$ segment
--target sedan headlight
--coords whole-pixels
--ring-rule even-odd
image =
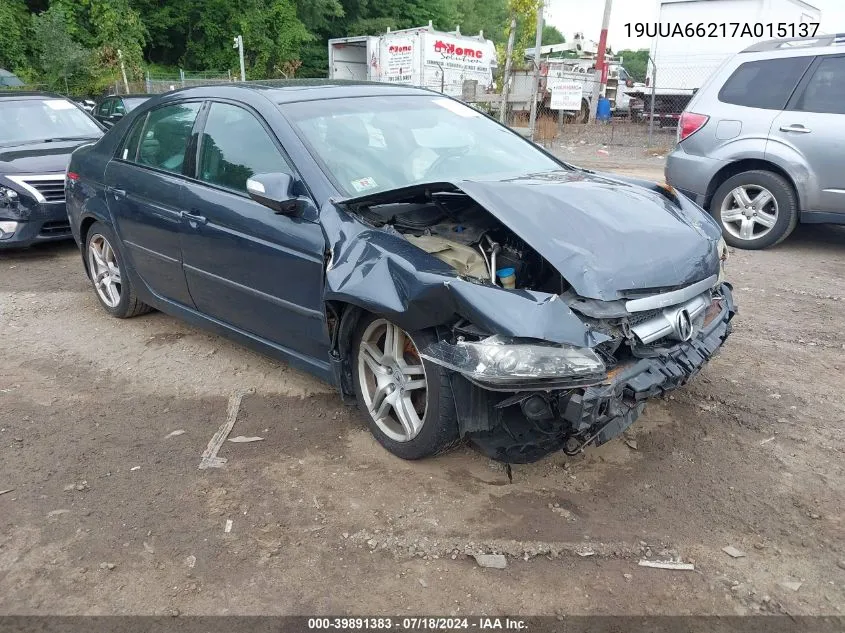
[[[598,382],[605,377],[605,365],[592,349],[540,342],[530,339],[510,338],[496,335],[476,342],[460,341],[455,344],[442,341],[430,345],[421,351],[421,356],[431,361],[462,374],[477,383],[495,389],[537,389]]]

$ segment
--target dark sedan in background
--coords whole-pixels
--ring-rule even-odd
[[[63,97],[46,93],[0,92],[0,249],[29,246],[34,243],[71,237],[65,205],[65,172],[72,151],[84,143],[89,143],[101,137],[104,130],[79,105]]]
[[[345,398],[356,400],[380,444],[408,460],[437,454],[467,436],[492,458],[515,463],[531,461],[561,449],[571,453],[615,437],[637,418],[647,399],[686,383],[724,343],[735,311],[730,285],[721,280],[725,246],[715,220],[671,188],[572,168],[472,108],[437,93],[402,85],[294,85],[283,88],[223,86],[179,90],[153,99],[124,117],[101,141],[75,151],[68,171],[68,210],[87,273],[104,310],[121,319],[156,308],[228,336],[334,383]]]
[[[110,128],[128,113],[151,98],[151,95],[143,94],[138,95],[131,95],[113,96],[107,97],[100,101],[93,109],[92,113],[95,118],[107,128]]]

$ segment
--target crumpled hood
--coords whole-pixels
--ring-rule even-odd
[[[618,300],[625,291],[666,288],[687,285],[718,273],[720,264],[717,245],[720,235],[719,227],[706,213],[680,195],[677,204],[658,191],[628,182],[623,178],[603,176],[580,170],[557,172],[501,181],[462,181],[453,183],[521,237],[561,273],[580,296],[602,300]]]

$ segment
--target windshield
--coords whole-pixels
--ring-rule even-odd
[[[435,96],[392,96],[347,98],[284,104],[280,106],[312,153],[341,191],[351,197],[426,182],[474,179],[496,179],[562,169],[562,165],[510,131],[471,108],[453,100]]]
[[[0,100],[0,146],[14,145],[68,139],[99,138],[102,134],[100,128],[86,115],[72,103],[63,99],[25,100],[5,100]]]

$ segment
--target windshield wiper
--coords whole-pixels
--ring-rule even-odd
[[[46,143],[79,140],[93,140],[100,137],[95,136],[77,136],[73,137],[55,137],[40,139],[30,139],[5,143],[0,143],[0,147],[4,148],[42,143]]]

